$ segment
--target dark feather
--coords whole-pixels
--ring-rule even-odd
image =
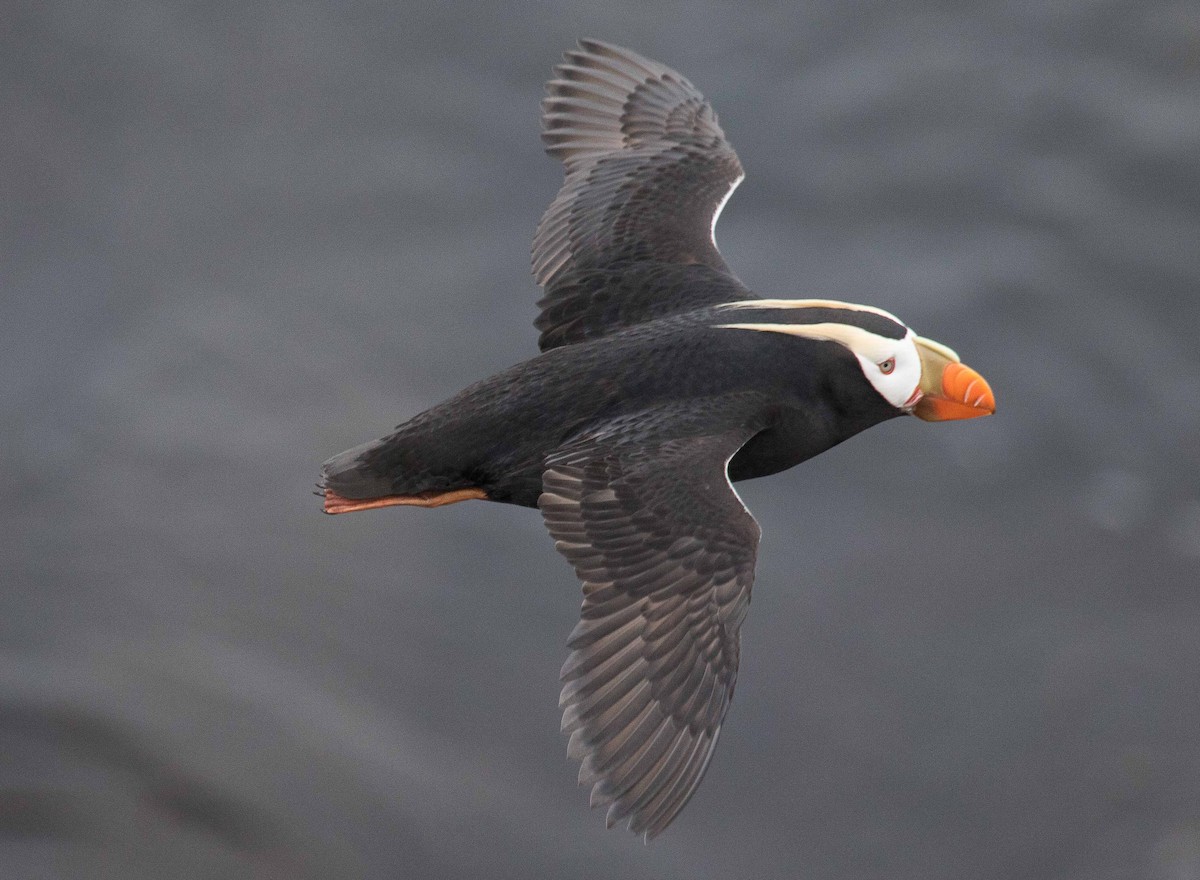
[[[726,464],[753,432],[747,429],[715,435],[669,440],[643,438],[627,428],[624,434],[588,436],[549,459],[539,506],[558,549],[574,566],[585,587],[581,620],[567,642],[572,650],[562,670],[563,729],[570,734],[569,753],[582,761],[580,782],[593,785],[592,804],[609,804],[608,824],[628,819],[631,830],[653,838],[681,811],[705,772],[735,685],[739,650],[739,628],[749,602],[759,529],[727,481]]]
[[[752,296],[734,277],[716,249],[711,232],[716,211],[744,173],[705,97],[679,73],[630,51],[586,39],[556,68],[543,103],[543,137],[547,151],[566,165],[565,183],[543,216],[533,243],[533,271],[546,293],[536,325],[542,332],[539,343],[543,350],[592,337],[665,314]]]

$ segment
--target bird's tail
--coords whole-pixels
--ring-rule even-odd
[[[462,480],[430,473],[429,468],[420,464],[415,451],[399,446],[394,436],[352,448],[328,460],[323,466],[317,494],[324,498],[324,513],[335,514],[399,505],[426,507],[435,507],[470,499],[484,499],[488,497],[483,489]]]

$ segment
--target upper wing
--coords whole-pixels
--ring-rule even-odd
[[[570,733],[569,754],[582,760],[580,783],[593,785],[591,804],[609,804],[608,826],[628,816],[630,830],[652,837],[665,829],[691,797],[707,767],[735,686],[739,652],[739,629],[750,599],[759,528],[727,480],[726,464],[748,437],[746,431],[643,445],[584,443],[549,460],[539,505],[559,551],[571,562],[584,585],[582,618],[569,639],[570,654],[562,670],[563,729]]]
[[[541,350],[599,335],[664,314],[752,296],[730,272],[717,250],[712,232],[723,204],[743,177],[741,165],[704,96],[678,73],[631,51],[592,40],[581,40],[577,51],[566,52],[543,102],[543,137],[548,153],[563,160],[566,174],[563,186],[543,216],[533,242],[533,271],[545,292],[536,326],[541,332]]]

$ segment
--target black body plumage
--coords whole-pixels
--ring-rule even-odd
[[[638,325],[601,338],[554,349],[483,380],[398,427],[393,434],[331,460],[325,470],[324,485],[349,499],[481,487],[491,500],[535,507],[540,494],[547,455],[576,438],[597,431],[618,432],[630,438],[698,436],[724,428],[744,430],[750,439],[729,464],[730,477],[738,481],[784,470],[883,420],[901,415],[868,384],[852,355],[837,344],[775,335],[731,332],[718,326],[727,317],[721,309],[706,308]]]

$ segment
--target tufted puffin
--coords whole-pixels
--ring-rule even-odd
[[[744,287],[722,259],[712,234],[723,205],[745,175],[703,94],[676,71],[621,47],[584,39],[555,69],[542,104],[545,150],[565,165],[565,181],[537,227],[532,250],[533,273],[541,286],[539,355],[481,381],[397,427],[386,437],[346,451],[325,462],[320,486],[325,512],[334,514],[392,506],[436,507],[473,498],[539,508],[552,538],[583,584],[582,618],[569,637],[560,703],[570,756],[580,761],[579,784],[591,785],[591,803],[607,805],[607,825],[623,821],[648,840],[663,831],[683,809],[705,773],[734,690],[742,621],[749,605],[760,529],[731,484],[789,468],[876,424],[905,414],[936,422],[994,413],[994,396],[986,381],[946,346],[918,335],[892,314],[875,307],[828,300],[763,298]]]

